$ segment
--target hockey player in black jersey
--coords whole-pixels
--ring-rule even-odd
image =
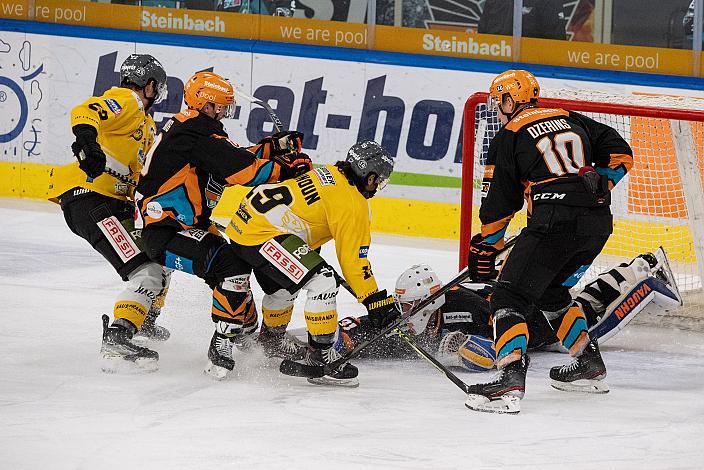
[[[613,221],[610,209],[610,191],[633,165],[631,147],[614,129],[577,113],[561,109],[538,107],[540,87],[533,74],[520,70],[508,70],[492,80],[489,96],[491,110],[496,110],[503,125],[490,144],[484,176],[480,214],[481,232],[471,238],[468,265],[472,280],[479,281],[499,278],[491,299],[491,313],[493,317],[498,373],[490,382],[472,386],[466,405],[475,411],[518,412],[518,400],[523,397],[528,363],[526,355],[529,334],[526,322],[528,314],[534,306],[541,310],[564,346],[575,359],[571,364],[551,369],[552,386],[561,390],[604,393],[609,390],[604,381],[606,370],[596,340],[590,339],[585,314],[581,306],[572,300],[565,282],[577,270],[585,270],[601,251],[613,229]],[[500,274],[494,268],[493,261],[504,243],[504,234],[513,215],[522,208],[524,196],[528,206],[528,224],[520,235]]]
[[[424,309],[411,316],[407,324],[401,327],[413,336],[415,342],[432,353],[447,367],[456,367],[472,372],[486,371],[494,367],[496,358],[490,314],[490,303],[488,299],[493,291],[491,284],[463,284],[451,290]],[[609,339],[622,329],[641,311],[659,315],[682,304],[681,298],[663,250],[659,249],[653,254],[642,254],[626,263],[622,263],[603,273],[573,294],[585,312],[590,335],[602,342]],[[430,266],[422,264],[410,267],[399,276],[395,288],[395,298],[399,310],[406,313],[442,286],[440,279]],[[349,353],[355,346],[377,335],[379,331],[366,316],[345,318],[339,321],[335,347],[342,354]],[[526,316],[529,335],[527,349],[567,352],[560,344],[552,328],[541,311],[534,308]],[[417,358],[416,353],[404,341],[392,335],[373,343],[361,353],[359,357],[376,358]]]

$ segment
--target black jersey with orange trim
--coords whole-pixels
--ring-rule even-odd
[[[279,181],[280,166],[268,159],[258,158],[260,147],[242,148],[230,140],[221,122],[193,110],[185,110],[172,118],[164,127],[147,156],[135,197],[138,207],[138,229],[153,224],[174,226],[183,229],[195,227],[206,228],[210,225],[210,216],[226,186],[240,185],[251,186]]]
[[[482,188],[482,202],[479,215],[482,223],[482,235],[487,242],[501,248],[505,231],[513,215],[522,208],[524,198],[528,201],[530,214],[531,193],[542,185],[557,181],[561,183],[584,186],[581,178],[577,178],[580,168],[591,165],[603,178],[607,178],[610,190],[629,171],[633,163],[632,151],[628,143],[612,128],[578,113],[559,109],[530,107],[521,111],[496,133],[489,146]]]

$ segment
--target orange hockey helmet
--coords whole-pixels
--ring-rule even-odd
[[[184,102],[188,108],[200,111],[207,103],[213,103],[216,114],[220,115],[223,109],[225,109],[223,117],[230,118],[234,117],[235,106],[234,89],[231,83],[226,79],[215,73],[206,71],[196,73],[188,79],[184,86]]]
[[[536,103],[540,94],[540,86],[534,75],[527,71],[523,70],[508,70],[495,77],[492,81],[489,92],[489,106],[490,110],[498,108],[506,95],[510,95],[517,106],[530,103]]]

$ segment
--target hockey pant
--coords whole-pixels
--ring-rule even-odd
[[[310,344],[314,346],[328,346],[333,342],[337,326],[336,298],[338,290],[338,284],[332,269],[318,253],[310,248],[302,239],[294,235],[280,235],[261,245],[251,246],[237,246],[238,253],[252,268],[258,282],[265,293],[262,304],[263,325],[269,328],[284,330],[291,319],[294,302],[301,290],[306,290],[307,296],[304,311]]]
[[[233,335],[250,333],[257,329],[258,318],[249,283],[250,267],[238,257],[232,245],[223,238],[216,229],[204,230],[195,228],[184,230],[166,226],[149,226],[142,230],[145,250],[152,260],[169,268],[198,276],[206,282],[213,291],[211,313],[212,319],[216,324],[218,331]]]
[[[61,206],[66,223],[72,232],[84,239],[111,264],[126,284],[125,288],[118,294],[114,306],[114,319],[128,321],[138,329],[140,329],[150,308],[161,308],[170,282],[170,271],[151,261],[143,251],[140,234],[134,227],[134,208],[130,203],[79,188],[74,188],[61,196]]]
[[[527,226],[520,234],[512,251],[506,260],[499,276],[497,285],[491,297],[491,310],[493,315],[495,344],[497,356],[497,367],[501,367],[520,358],[527,350],[529,335],[526,319],[532,308],[536,307],[546,314],[546,318],[562,344],[574,356],[579,355],[588,342],[587,324],[584,312],[579,304],[573,302],[566,281],[578,270],[584,271],[602,250],[612,230],[612,218],[608,208],[581,208],[546,204],[535,208]]]

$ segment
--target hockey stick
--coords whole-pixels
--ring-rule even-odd
[[[466,268],[453,279],[407,312],[401,314],[398,318],[382,329],[374,336],[368,340],[362,342],[356,346],[353,350],[327,365],[318,367],[317,374],[311,378],[322,377],[333,372],[351,359],[359,355],[362,350],[384,337],[390,332],[405,322],[412,316],[426,307],[450,290],[462,282],[470,276],[469,270]],[[286,369],[290,371],[298,369],[299,364],[285,359],[281,365],[281,370]],[[498,251],[497,255],[506,251],[515,244],[517,237],[513,237],[505,242],[505,246]],[[300,374],[287,374],[290,375],[302,375]]]
[[[409,345],[416,353],[419,357],[426,360],[438,370],[443,373],[446,377],[465,393],[469,393],[468,385],[465,383],[450,370],[436,359],[432,354],[419,345],[417,343],[412,337],[398,327],[395,327],[391,333],[397,336]],[[352,295],[356,298],[356,295],[349,285],[346,280],[335,271],[333,271],[335,276],[340,284]]]
[[[235,89],[235,94],[246,100],[251,103],[261,106],[269,115],[277,132],[281,132],[285,130],[282,122],[279,118],[275,112],[267,102],[258,99],[241,91],[242,90]]]
[[[458,377],[450,370],[441,363],[429,352],[416,343],[414,339],[398,327],[393,329],[392,333],[400,338],[408,344],[416,353],[420,357],[427,361],[446,376],[450,381],[467,394],[469,393],[469,386]]]
[[[127,176],[120,173],[108,167],[103,170],[103,173],[107,174],[114,177],[120,181],[131,186],[135,187],[137,186],[137,182],[131,179]],[[79,159],[83,160],[87,157],[82,149],[79,154]],[[86,181],[92,183],[95,178],[87,177]]]

